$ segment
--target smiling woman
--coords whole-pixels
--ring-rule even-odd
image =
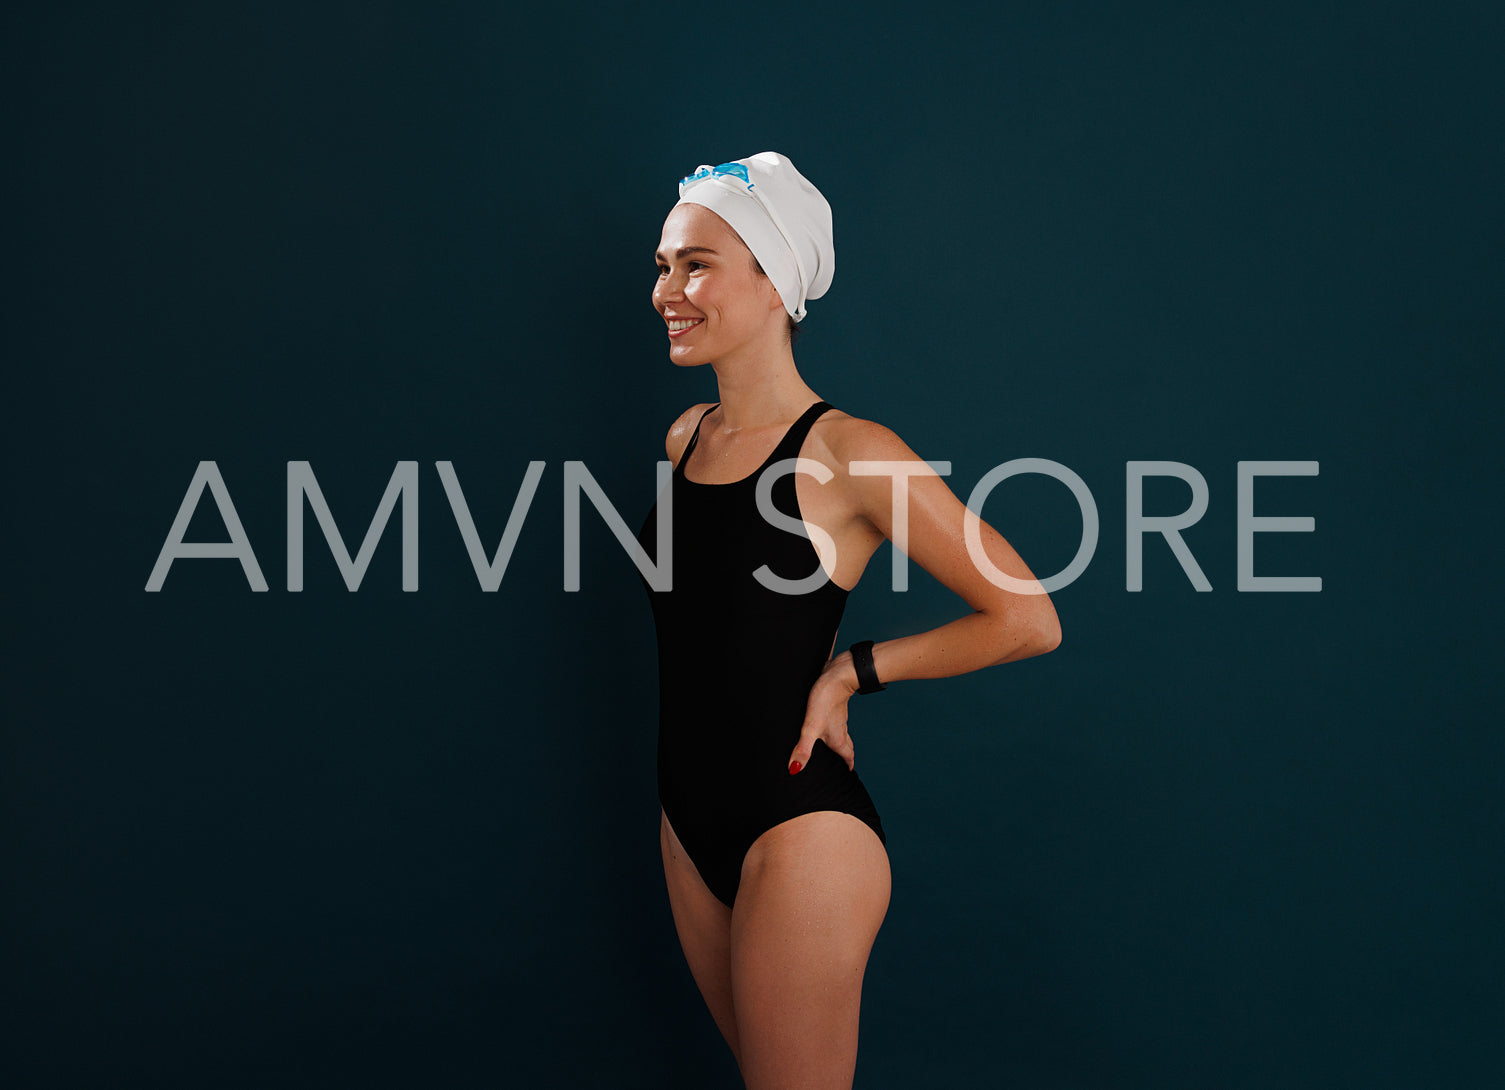
[[[660,274],[655,299],[668,328],[673,363],[691,367],[717,358],[724,349],[756,351],[756,332],[773,314],[782,319],[783,304],[769,277],[759,273],[750,252],[724,220],[702,205],[690,203],[678,205],[665,225],[663,242],[657,254]]]
[[[949,676],[1043,653],[1058,645],[1060,632],[1053,606],[1017,553],[985,522],[979,528],[989,563],[1036,593],[1016,593],[993,584],[970,560],[964,507],[935,472],[887,427],[848,415],[825,402],[798,376],[789,333],[830,284],[834,266],[830,205],[785,156],[767,152],[686,177],[661,233],[652,301],[665,323],[671,362],[681,367],[712,366],[720,400],[686,409],[668,430],[672,540],[658,542],[656,503],[638,536],[649,557],[672,548],[672,590],[648,590],[657,632],[660,693],[658,760],[661,852],[673,918],[688,965],[751,1090],[851,1087],[855,1070],[861,985],[870,951],[888,907],[891,886],[885,834],[874,803],[856,772],[847,702],[898,680]],[[973,612],[928,632],[833,653],[847,595],[885,538],[960,596]]]

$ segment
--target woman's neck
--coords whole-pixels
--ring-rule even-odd
[[[800,377],[787,343],[778,352],[758,358],[729,359],[712,364],[717,376],[722,431],[733,432],[786,424],[820,398]]]

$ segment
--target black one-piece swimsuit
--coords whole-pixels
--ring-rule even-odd
[[[809,692],[829,659],[848,592],[822,574],[818,587],[801,594],[782,593],[762,584],[755,574],[762,566],[784,580],[810,581],[821,568],[817,552],[803,529],[792,464],[815,420],[831,406],[822,400],[806,409],[757,472],[735,483],[703,484],[688,480],[684,471],[698,440],[699,423],[671,478],[672,590],[655,591],[645,577],[657,633],[660,708],[657,763],[659,800],[672,827],[710,891],[730,908],[736,898],[744,856],[759,834],[805,812],[833,810],[856,815],[887,843],[876,808],[857,774],[823,742],[816,742],[808,765],[793,776],[787,768],[803,724]],[[786,471],[772,481],[771,501],[779,513],[794,520],[791,530],[770,524],[759,511],[757,493],[759,476]],[[659,497],[637,536],[650,558],[657,559]]]

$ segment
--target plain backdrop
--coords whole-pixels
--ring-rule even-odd
[[[796,349],[802,376],[830,403],[890,426],[926,459],[949,460],[958,496],[1013,457],[1059,461],[1090,487],[1101,528],[1087,572],[1055,595],[1065,641],[1052,656],[952,679],[904,683],[852,705],[862,773],[887,827],[895,891],[865,979],[858,1087],[1467,1088],[1504,1082],[1499,686],[1500,8],[1283,3],[1255,5],[59,4],[5,14],[6,132],[4,748],[0,755],[5,1011],[0,1079],[7,1087],[735,1087],[737,1074],[679,954],[657,857],[654,631],[636,568],[604,516],[584,504],[580,590],[564,590],[564,462],[581,461],[632,532],[650,507],[666,428],[691,403],[717,400],[713,373],[669,366],[649,260],[682,174],[766,149],[788,154],[833,203],[838,271]],[[304,589],[288,591],[286,466],[307,460],[353,556],[400,461],[418,462],[419,589],[402,591],[399,510],[352,593],[306,502]],[[1161,537],[1145,538],[1142,591],[1126,590],[1126,464],[1180,461],[1206,479],[1209,509],[1183,536],[1213,589],[1199,594]],[[155,594],[144,589],[196,469],[215,462],[270,589],[257,594],[233,559],[178,559]],[[1038,474],[999,485],[981,511],[1042,575],[1067,566],[1083,532],[1076,500]],[[968,608],[916,566],[896,594],[885,545],[849,601],[839,644],[921,632]],[[1256,535],[1256,574],[1321,577],[1320,593],[1246,593],[1237,589],[1237,464],[1252,460],[1317,461],[1317,476],[1260,479],[1254,512],[1314,518],[1313,532]],[[438,473],[450,461],[488,556],[497,547],[530,461],[545,468],[499,590],[481,590]],[[1144,511],[1174,516],[1191,503],[1186,483],[1148,480]],[[186,540],[227,541],[226,525],[206,492]]]

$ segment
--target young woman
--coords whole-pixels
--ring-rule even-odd
[[[1022,559],[994,529],[979,524],[987,565],[975,563],[966,543],[964,506],[937,475],[888,427],[841,412],[820,399],[797,371],[791,345],[807,301],[825,294],[834,269],[830,206],[786,157],[767,152],[690,175],[662,229],[652,303],[665,322],[671,362],[682,367],[709,365],[717,376],[718,402],[693,406],[674,421],[665,442],[675,473],[638,536],[651,558],[671,548],[672,588],[649,591],[658,637],[660,696],[658,759],[662,857],[675,926],[693,975],[751,1090],[850,1088],[855,1071],[860,995],[866,962],[890,900],[890,871],[879,814],[855,771],[855,747],[848,730],[848,701],[898,680],[950,676],[1047,652],[1061,639],[1055,611]],[[834,639],[847,596],[884,538],[961,597],[974,611],[934,630],[836,652]],[[658,541],[657,509],[670,502],[672,539]],[[924,308],[915,320],[945,321],[945,314]]]

